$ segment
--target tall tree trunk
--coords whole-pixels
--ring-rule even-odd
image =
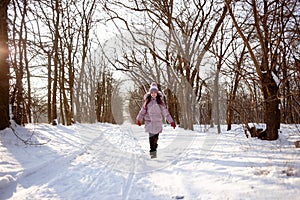
[[[8,44],[8,34],[7,13],[8,7],[10,0],[1,0],[0,7],[0,61],[0,113],[1,111],[0,118],[0,130],[2,130],[8,127],[9,125],[9,69],[8,58],[9,52],[7,42]]]
[[[264,73],[262,79],[262,88],[264,99],[264,120],[266,124],[267,129],[266,130],[267,135],[263,138],[261,139],[273,140],[277,140],[278,138],[278,131],[280,128],[280,111],[279,107],[280,105],[280,101],[278,97],[278,94],[279,88],[277,84],[270,73]]]
[[[236,72],[234,80],[234,83],[232,92],[230,94],[228,105],[226,113],[227,121],[227,131],[231,130],[232,126],[232,120],[234,116],[234,107],[236,96],[237,91],[238,87],[239,80],[240,75]]]
[[[221,133],[220,120],[220,116],[219,99],[219,83],[220,69],[220,65],[218,64],[216,73],[214,81],[214,86],[213,101],[212,99],[213,105],[213,113],[212,111],[214,123],[218,125],[217,126],[218,133]]]
[[[59,55],[58,43],[59,41],[59,26],[60,18],[59,5],[59,1],[56,1],[55,7],[56,17],[55,27],[54,46],[54,73],[53,84],[52,103],[52,123],[53,125],[57,125],[57,99],[56,94],[57,96],[58,77],[58,73]]]
[[[26,73],[27,87],[27,96],[26,94],[27,102],[25,107],[25,102],[22,104],[24,104],[23,113],[24,113],[23,118],[23,123],[31,123],[32,121],[32,110],[31,87],[31,79],[29,67],[28,51],[27,47],[28,35],[28,31],[25,20],[26,15],[28,14],[27,11],[28,2],[26,1],[24,1],[24,5],[22,17],[22,24],[24,24],[24,37],[22,37],[22,44],[24,60],[24,65]]]
[[[24,46],[26,47],[24,50],[25,62],[25,66],[27,77],[26,75],[27,81],[27,110],[26,108],[27,114],[26,112],[28,122],[31,123],[32,123],[32,118],[33,120],[32,113],[32,106],[31,89],[31,77],[29,68],[29,64],[27,51],[27,43],[26,45],[27,37],[27,29],[26,32],[26,39],[23,45]]]
[[[16,48],[16,53],[14,54],[12,64],[16,79],[15,82],[15,86],[13,95],[11,99],[11,103],[13,106],[13,118],[17,124],[21,125],[22,123],[23,125],[24,109],[24,100],[23,96],[24,90],[22,81],[24,76],[24,65],[23,61],[24,57],[23,38],[23,31],[26,29],[25,22],[26,5],[22,8],[13,1],[13,8],[15,13],[20,12],[21,16],[21,23],[19,27],[17,27],[18,21],[19,20],[16,14],[14,17],[13,22],[12,34],[13,32],[12,39],[15,50]]]
[[[63,94],[64,92],[62,88],[60,86],[59,88],[59,103],[60,117],[60,121],[62,125],[65,125],[65,116],[64,103]]]
[[[73,106],[74,106],[73,102],[74,98],[74,82],[75,78],[74,73],[74,67],[73,62],[71,63],[70,61],[71,57],[70,55],[68,60],[69,74],[69,88],[70,92],[69,90],[70,100],[70,105],[69,103],[70,107],[68,109],[67,117],[69,120],[70,126],[73,122],[74,124],[74,110]]]
[[[234,116],[234,103],[236,98],[236,94],[238,89],[239,83],[241,77],[240,70],[242,65],[244,61],[244,57],[246,49],[246,46],[244,46],[241,53],[237,63],[237,69],[235,72],[235,74],[233,82],[232,90],[230,93],[229,101],[228,106],[226,112],[227,125],[227,129],[228,131],[231,130],[232,120]]]
[[[52,87],[51,88],[52,84],[52,77],[51,79],[52,71],[51,62],[52,58],[52,54],[50,51],[47,53],[48,59],[48,71],[47,76],[48,74],[48,82],[47,89],[48,93],[47,98],[47,104],[48,118],[48,122],[50,125],[52,118],[52,109],[51,105],[52,99],[51,101],[52,93],[52,89],[51,91]]]
[[[245,44],[253,62],[260,81],[261,81],[261,89],[263,94],[264,100],[264,120],[267,127],[263,136],[261,139],[274,140],[278,139],[278,130],[280,127],[280,111],[279,107],[280,101],[277,96],[279,88],[273,77],[277,71],[275,67],[277,64],[278,58],[270,43],[270,34],[273,30],[269,29],[270,27],[267,20],[270,15],[270,8],[267,0],[263,1],[263,15],[257,13],[259,13],[257,9],[256,1],[252,0],[252,8],[254,20],[254,27],[256,31],[256,35],[260,45],[261,51],[261,63],[259,63],[259,60],[255,54],[241,27],[239,26],[237,21],[230,6],[231,1],[227,0],[225,2],[234,25]],[[271,52],[275,56],[270,59]],[[280,36],[276,40],[280,41]],[[276,46],[277,49],[280,45]]]

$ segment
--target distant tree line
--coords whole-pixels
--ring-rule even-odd
[[[118,123],[120,124],[124,122],[123,115],[123,100],[120,95],[118,87],[116,82],[113,78],[112,72],[104,72],[102,75],[101,80],[97,81],[96,98],[95,97],[96,105],[96,114],[97,122],[101,122]]]
[[[101,20],[94,15],[97,9],[96,0],[90,1],[85,0],[77,1],[34,1],[12,0],[1,3],[2,14],[1,21],[2,45],[11,53],[1,55],[1,77],[2,95],[1,99],[1,130],[9,125],[9,106],[10,104],[13,118],[19,125],[43,120],[42,116],[46,114],[46,121],[55,125],[59,122],[66,125],[70,125],[76,121],[81,122],[113,122],[112,117],[106,117],[109,115],[107,109],[100,111],[97,96],[110,97],[107,93],[114,90],[117,83],[113,81],[108,68],[101,60],[100,51],[92,47],[97,41],[92,41],[94,27]],[[111,88],[101,91],[99,87],[100,83]],[[108,106],[110,99],[104,98],[102,103]]]

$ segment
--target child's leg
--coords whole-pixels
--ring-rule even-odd
[[[150,152],[156,151],[154,149],[154,136],[150,134],[149,135],[149,140],[150,148]]]
[[[153,136],[154,138],[154,142],[155,152],[158,146],[157,141],[158,143],[159,135],[160,134],[157,134]]]
[[[150,152],[155,152],[157,148],[157,146],[158,134],[153,134],[149,133],[149,140],[150,148]]]

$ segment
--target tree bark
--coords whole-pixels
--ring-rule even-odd
[[[51,97],[52,99],[52,80],[51,76],[52,72],[51,61],[52,60],[51,57],[52,53],[50,52],[47,53],[48,59],[48,72],[47,74],[48,78],[47,76],[48,81],[47,90],[48,91],[47,94],[47,104],[48,116],[47,114],[48,118],[48,122],[50,125],[52,118],[52,107],[51,105],[52,101]]]
[[[262,88],[264,99],[264,111],[265,109],[264,116],[264,120],[266,124],[267,130],[266,128],[266,133],[267,133],[265,137],[260,139],[274,140],[278,140],[278,131],[280,128],[280,116],[281,118],[279,106],[280,106],[280,101],[278,97],[278,92],[279,88],[270,73],[264,73],[262,79]]]
[[[8,26],[7,21],[8,17],[7,14],[8,6],[10,2],[10,0],[1,0],[0,7],[0,95],[0,113],[1,111],[0,118],[0,130],[2,130],[8,127],[9,125],[9,70],[8,57],[9,53],[8,46]]]
[[[218,64],[216,72],[214,81],[214,85],[213,100],[212,99],[213,105],[213,110],[214,108],[212,115],[213,113],[213,117],[214,124],[217,124],[217,127],[218,133],[221,133],[220,117],[220,113],[219,96],[219,84],[220,68],[221,68],[220,64]]]
[[[53,84],[52,103],[52,125],[57,125],[58,121],[57,120],[57,95],[58,77],[58,73],[59,55],[58,43],[59,41],[59,28],[60,16],[59,5],[59,1],[56,1],[55,8],[56,15],[55,26],[54,45],[54,73]]]

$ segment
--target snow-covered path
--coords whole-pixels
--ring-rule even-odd
[[[144,132],[143,127],[127,124],[120,126],[116,125],[100,124],[79,124],[69,127],[60,126],[55,127],[45,124],[27,126],[34,132],[35,140],[41,142],[51,140],[45,145],[27,146],[16,140],[9,129],[1,133],[0,154],[0,199],[111,199],[115,200],[150,199],[246,199],[294,199],[300,196],[300,168],[299,149],[293,147],[288,140],[289,126],[280,140],[272,142],[249,139],[245,137],[241,128],[237,126],[236,130],[232,132],[225,132],[219,135],[213,133],[215,129],[205,133],[199,131],[186,131],[179,128],[173,129],[169,126],[164,127],[164,132],[160,135],[157,159],[151,159],[148,152],[149,147],[148,137]],[[26,134],[26,130],[20,127],[17,132]]]

